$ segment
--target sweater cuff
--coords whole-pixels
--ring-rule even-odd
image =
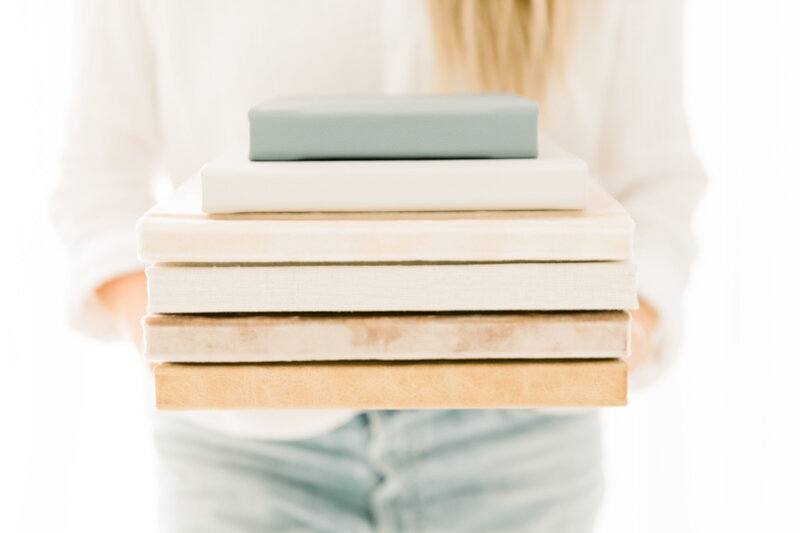
[[[134,226],[127,225],[108,229],[104,233],[94,236],[70,258],[70,270],[67,303],[67,316],[69,325],[82,333],[99,339],[118,340],[122,338],[122,334],[114,317],[101,303],[96,293],[97,289],[106,282],[122,275],[143,270],[145,264],[139,260],[136,253],[136,240]]]
[[[637,277],[638,295],[657,313],[657,320],[652,339],[654,354],[644,365],[630,375],[630,388],[635,389],[640,388],[656,380],[667,370],[676,356],[682,338],[682,311],[683,287],[681,271],[668,251],[661,249],[640,248],[636,250],[634,261],[637,265]]]

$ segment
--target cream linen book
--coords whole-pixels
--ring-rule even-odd
[[[201,212],[199,180],[195,177],[179,188],[171,198],[148,211],[138,222],[138,253],[144,261],[221,263],[226,262],[372,262],[405,261],[575,261],[607,260],[620,261],[630,259],[632,252],[633,221],[624,209],[592,179],[589,184],[588,205],[586,211],[531,211],[344,213],[267,213],[211,216]]]
[[[395,311],[580,310],[622,310],[636,308],[635,267],[631,262],[599,262],[539,263],[407,264],[380,264],[190,265],[155,264],[147,268],[149,313],[289,312]]]
[[[209,364],[163,363],[155,368],[156,406],[165,410],[210,409],[270,409],[341,408],[364,409],[461,408],[518,408],[568,406],[625,406],[627,395],[627,364],[620,360],[575,360],[571,361],[535,360],[504,360],[500,361],[352,362]]]
[[[544,140],[537,159],[428,159],[406,160],[272,161],[250,161],[245,153],[226,155],[205,165],[200,172],[202,183],[202,208],[206,213],[342,211],[423,211],[553,209],[583,209],[586,205],[588,170],[586,163]]]
[[[150,315],[144,318],[144,350],[148,360],[178,362],[245,362],[343,360],[497,359],[530,358],[625,358],[629,352],[630,318],[628,311],[611,312],[531,313],[343,314],[326,314],[196,315]]]

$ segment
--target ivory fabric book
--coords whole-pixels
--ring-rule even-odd
[[[568,209],[582,209],[586,207],[588,172],[586,163],[549,143],[543,142],[537,159],[465,159],[326,161],[249,161],[245,155],[229,154],[207,163],[200,171],[202,186],[202,210],[209,213],[264,212],[417,211]]]
[[[262,409],[343,408],[363,409],[470,408],[520,408],[566,406],[625,406],[627,399],[627,365],[621,360],[554,361],[550,360],[507,360],[499,361],[351,362],[215,364],[161,363],[155,369],[156,408],[168,410],[209,409]]]
[[[250,160],[352,159],[526,158],[537,157],[537,135],[538,103],[510,93],[451,94],[316,96],[303,96],[274,98],[252,108],[249,113],[250,137]]]
[[[552,261],[627,260],[631,258],[634,224],[627,211],[594,180],[589,181],[587,209],[582,211],[530,211],[339,213],[261,213],[209,215],[201,211],[200,180],[196,177],[177,189],[172,197],[150,209],[137,223],[138,254],[145,261],[218,263],[225,262],[343,262],[386,261]]]
[[[491,359],[624,358],[629,354],[630,314],[626,311],[605,312],[448,313],[338,314],[150,315],[144,318],[144,353],[148,360],[179,362],[253,362],[278,361],[354,360]]]
[[[155,264],[147,268],[149,313],[278,312],[341,311],[456,311],[501,310],[625,310],[637,307],[634,264],[627,262],[572,262],[556,263],[532,262],[528,263],[374,264],[366,263],[344,264],[279,264],[235,265]]]

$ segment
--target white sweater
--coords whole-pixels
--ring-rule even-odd
[[[154,202],[153,185],[164,174],[176,185],[193,175],[206,161],[230,147],[247,143],[247,109],[268,97],[283,94],[318,93],[432,92],[434,69],[425,0],[341,0],[334,2],[307,0],[169,0],[95,0],[79,4],[76,54],[77,74],[62,175],[51,202],[53,217],[66,245],[71,263],[70,320],[75,327],[100,338],[117,335],[110,316],[101,308],[94,289],[111,278],[144,268],[136,255],[134,223]],[[706,178],[690,146],[682,102],[681,2],[667,0],[609,0],[583,7],[566,87],[554,87],[543,109],[541,131],[583,159],[613,195],[623,203],[636,221],[635,260],[639,268],[639,292],[659,313],[658,357],[634,377],[639,381],[649,380],[673,357],[680,335],[681,299],[693,253],[690,219]],[[238,435],[277,438],[304,437],[324,432],[349,419],[351,411],[258,412],[200,412],[185,414],[199,423]]]

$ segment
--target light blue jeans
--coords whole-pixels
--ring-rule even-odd
[[[165,533],[321,532],[351,533],[368,532],[591,532],[602,494],[600,414],[594,411],[581,414],[557,416],[533,410],[423,410],[419,411],[375,411],[362,414],[328,434],[298,442],[234,439],[178,421],[156,422],[156,447],[160,461],[161,521]]]

